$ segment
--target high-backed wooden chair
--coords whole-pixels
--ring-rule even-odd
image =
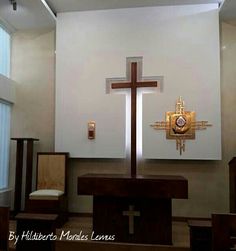
[[[213,214],[212,217],[212,251],[225,251],[236,250],[235,246],[236,242],[236,214]]]
[[[8,244],[9,226],[9,207],[0,207],[0,250],[7,251],[8,251]]]
[[[36,213],[57,214],[59,215],[58,220],[58,225],[60,226],[64,224],[67,219],[67,171],[68,153],[37,153],[37,186],[36,184],[37,190],[30,194],[28,200],[26,204],[26,212]]]

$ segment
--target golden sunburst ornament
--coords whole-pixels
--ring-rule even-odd
[[[165,130],[166,132],[166,139],[172,139],[176,140],[176,150],[179,150],[181,156],[185,149],[185,140],[187,139],[194,140],[195,138],[195,131],[198,130],[204,130],[208,127],[213,126],[207,122],[209,121],[196,121],[195,119],[196,113],[192,111],[185,111],[185,105],[183,100],[180,96],[176,103],[176,107],[175,112],[166,112],[166,120],[164,121],[156,122],[150,126],[157,130]]]

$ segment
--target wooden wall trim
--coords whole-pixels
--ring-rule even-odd
[[[65,251],[63,250],[72,251],[82,250],[85,251],[95,251],[99,250],[106,251],[144,251],[142,250],[149,251],[170,251],[168,250],[175,251],[189,251],[190,249],[186,247],[160,246],[162,245],[152,245],[134,244],[116,243],[89,241],[56,241],[56,246],[55,250],[58,251]]]
[[[188,220],[192,220],[207,221],[211,220],[211,218],[203,217],[185,217],[173,216],[172,219],[172,221],[183,222],[187,222]],[[92,213],[83,213],[69,212],[69,217],[91,217],[92,219],[93,215]]]

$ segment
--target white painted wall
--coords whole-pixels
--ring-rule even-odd
[[[155,43],[157,50],[153,53],[152,51],[147,59],[153,66],[145,69],[148,75],[155,68],[159,70],[164,77],[164,86],[163,93],[150,96],[145,95],[143,99],[143,152],[144,158],[153,159],[221,159],[221,125],[220,92],[220,61],[218,11],[205,6],[201,6],[197,8],[193,6],[178,12],[178,7],[172,14],[170,10],[166,13],[167,22],[157,28],[156,39],[150,43]],[[208,120],[213,126],[203,131],[196,131],[196,140],[186,140],[186,150],[181,157],[176,149],[175,140],[166,140],[166,135],[165,131],[154,131],[149,125],[156,121],[161,121],[165,120],[165,111],[175,111],[175,103],[179,96],[183,97],[186,107],[186,111],[196,111],[196,121]],[[157,33],[162,35],[162,40],[158,37]],[[155,56],[156,61],[152,60]]]
[[[105,158],[121,158],[125,156],[125,96],[105,94],[105,79],[115,77],[125,77],[126,71],[126,57],[135,56],[143,56],[143,76],[149,76],[164,75],[164,85],[163,92],[143,96],[143,157],[154,159],[180,159],[179,153],[175,148],[175,142],[165,140],[165,133],[154,131],[149,125],[158,120],[163,120],[165,111],[174,110],[175,101],[180,94],[186,101],[187,109],[196,111],[198,120],[207,120],[214,125],[206,131],[198,132],[195,141],[188,141],[186,153],[180,158],[185,159],[221,159],[220,81],[218,9],[216,4],[203,5],[155,7],[84,12],[59,13],[58,17],[57,30],[56,107],[56,127],[55,146],[57,151],[70,151],[72,157]],[[87,139],[87,123],[90,119],[97,122],[96,140],[92,141]]]

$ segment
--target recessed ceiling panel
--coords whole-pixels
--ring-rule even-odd
[[[113,9],[121,8],[142,7],[151,6],[172,5],[176,5],[197,4],[219,3],[219,0],[47,0],[47,1],[54,11],[58,13],[59,12],[82,11],[90,10]]]

